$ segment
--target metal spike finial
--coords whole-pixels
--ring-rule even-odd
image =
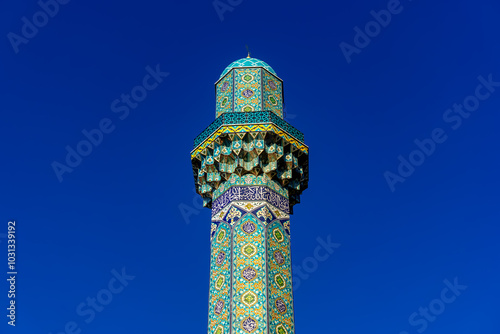
[[[247,58],[251,58],[251,54],[248,46],[247,44],[246,47],[248,54]]]

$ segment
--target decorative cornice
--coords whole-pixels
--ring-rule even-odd
[[[224,125],[239,125],[260,124],[271,123],[279,127],[283,131],[294,138],[296,141],[300,142],[304,145],[304,134],[271,111],[256,111],[254,112],[242,112],[224,113],[218,117],[201,133],[194,140],[193,152],[208,138]]]

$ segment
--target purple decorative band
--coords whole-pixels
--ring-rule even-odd
[[[261,186],[233,186],[226,191],[212,203],[212,216],[215,216],[216,214],[230,203],[234,201],[266,201],[281,210],[287,213],[290,213],[289,208],[289,200],[267,187]]]

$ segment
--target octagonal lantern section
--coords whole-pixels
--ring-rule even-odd
[[[215,86],[217,99],[216,104],[216,118],[225,113],[236,112],[271,111],[279,117],[283,119],[283,82],[274,72],[269,66],[269,70],[264,67],[232,67],[216,82]]]

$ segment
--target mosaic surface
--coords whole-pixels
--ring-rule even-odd
[[[211,326],[208,333],[215,333],[219,329],[227,333],[227,322],[217,320],[224,316],[229,306],[232,333],[290,333],[294,333],[293,312],[293,302],[291,276],[289,215],[266,201],[232,201],[212,219],[211,239],[212,251],[210,302],[213,307],[210,312]],[[225,268],[229,253],[232,252],[230,267],[232,280],[228,280],[227,271],[222,276],[220,268]],[[230,285],[229,301],[221,296],[226,290],[227,285]],[[228,248],[228,237],[232,247]]]
[[[277,116],[272,112],[266,111],[257,111],[246,113],[236,112],[230,112],[222,114],[199,135],[194,139],[194,150],[223,125],[241,125],[256,124],[273,123],[285,132],[292,136],[300,142],[304,143],[304,135],[299,131],[281,118]]]
[[[234,93],[234,112],[244,112],[261,111],[263,110],[262,105],[261,78],[261,70],[250,68],[248,69],[237,69],[233,71],[235,76],[234,85],[235,86]]]
[[[282,333],[294,333],[294,322],[291,267],[290,250],[290,241],[281,222],[277,221],[268,226],[267,241],[267,248],[269,261],[268,264],[268,276],[272,282],[268,286],[268,293],[270,297],[269,304],[269,326],[272,333],[280,333],[279,328],[283,327]],[[276,280],[281,283],[277,284]]]
[[[251,58],[246,58],[235,62],[226,68],[216,85],[217,102],[216,105],[216,118],[227,112],[239,113],[243,113],[259,111],[270,111],[279,117],[283,119],[283,82],[269,65],[257,59]]]
[[[216,215],[220,210],[233,201],[266,201],[268,202],[282,211],[288,213],[290,212],[289,205],[289,200],[270,189],[266,187],[254,186],[247,186],[243,187],[235,186],[225,192],[216,200],[212,203],[212,214]]]
[[[269,74],[265,71],[263,71],[263,99],[263,110],[270,110],[281,118],[283,118],[283,101],[282,94],[283,96],[282,82],[274,76]]]
[[[219,185],[218,190],[214,191],[213,198],[214,200],[218,198],[221,194],[227,190],[232,186],[239,185],[262,185],[268,187],[282,196],[288,198],[288,194],[287,190],[280,186],[277,182],[272,180],[265,174],[257,176],[251,174],[247,174],[241,177],[235,174],[232,174],[229,180]]]
[[[268,223],[268,220],[271,215],[261,208],[265,205],[275,219],[281,219],[284,223],[284,227],[289,235],[289,223],[290,215],[269,203],[264,201],[233,201],[217,213],[212,216],[212,222],[215,223],[223,221],[233,224],[244,212],[252,212],[265,223]],[[212,238],[215,234],[216,224],[212,224]],[[233,210],[237,210],[241,213],[237,213]],[[267,219],[262,219],[264,217]]]
[[[218,116],[225,112],[233,111],[233,72],[227,75],[224,79],[217,84],[216,89],[217,94],[216,103],[216,115]]]
[[[234,226],[233,251],[233,273],[232,300],[233,304],[232,313],[232,325],[233,333],[267,333],[267,308],[266,287],[267,285],[266,274],[265,228],[253,214],[245,213]]]
[[[265,137],[270,132],[277,135],[289,143],[293,145],[295,149],[299,149],[304,153],[308,154],[308,147],[304,144],[288,133],[284,131],[274,124],[249,124],[251,125],[227,126],[222,126],[211,135],[191,152],[191,157],[196,159],[198,154],[202,153],[206,148],[220,143],[219,137],[220,138],[222,134],[235,134],[239,137],[245,134],[250,133],[264,132]]]
[[[275,127],[271,124],[265,125],[223,126],[213,134],[213,142],[210,137],[192,153],[192,163],[197,192],[203,196],[205,206],[210,207],[214,197],[213,193],[223,182],[228,181],[232,174],[242,176],[250,173],[256,175],[266,173],[270,179],[277,181],[281,185],[285,185],[289,195],[291,207],[300,201],[300,194],[308,185],[308,150],[306,146],[298,142],[292,137],[277,128],[272,129],[276,132],[261,133],[268,127]],[[227,129],[237,131],[237,133],[222,133]]]
[[[308,185],[308,148],[304,143],[303,134],[283,120],[283,83],[268,64],[253,58],[244,58],[233,63],[227,67],[216,84],[216,120],[196,138],[191,156],[196,189],[203,199],[205,206],[212,208],[212,219],[210,231],[211,250],[208,334],[272,334],[295,334],[290,253],[290,214],[294,205],[300,202],[300,195]]]
[[[207,199],[205,206],[209,206],[214,197],[213,193],[223,183],[229,180],[233,174],[244,176],[250,173],[254,175],[264,174],[281,185],[285,185],[285,189],[289,195],[291,206],[299,202],[300,193],[308,187],[308,157],[297,150],[293,151],[292,147],[281,141],[267,145],[262,150],[251,146],[253,141],[244,139],[235,140],[235,145],[221,146],[206,150],[196,158],[192,160],[195,182],[197,186],[197,192]],[[243,147],[248,144],[251,151],[247,152],[242,148],[235,148],[235,146]]]
[[[222,333],[229,333],[230,309],[230,302],[231,256],[231,228],[225,223],[220,223],[214,232],[215,237],[212,241],[211,250],[211,278],[209,294],[209,333],[215,333],[222,330]]]

